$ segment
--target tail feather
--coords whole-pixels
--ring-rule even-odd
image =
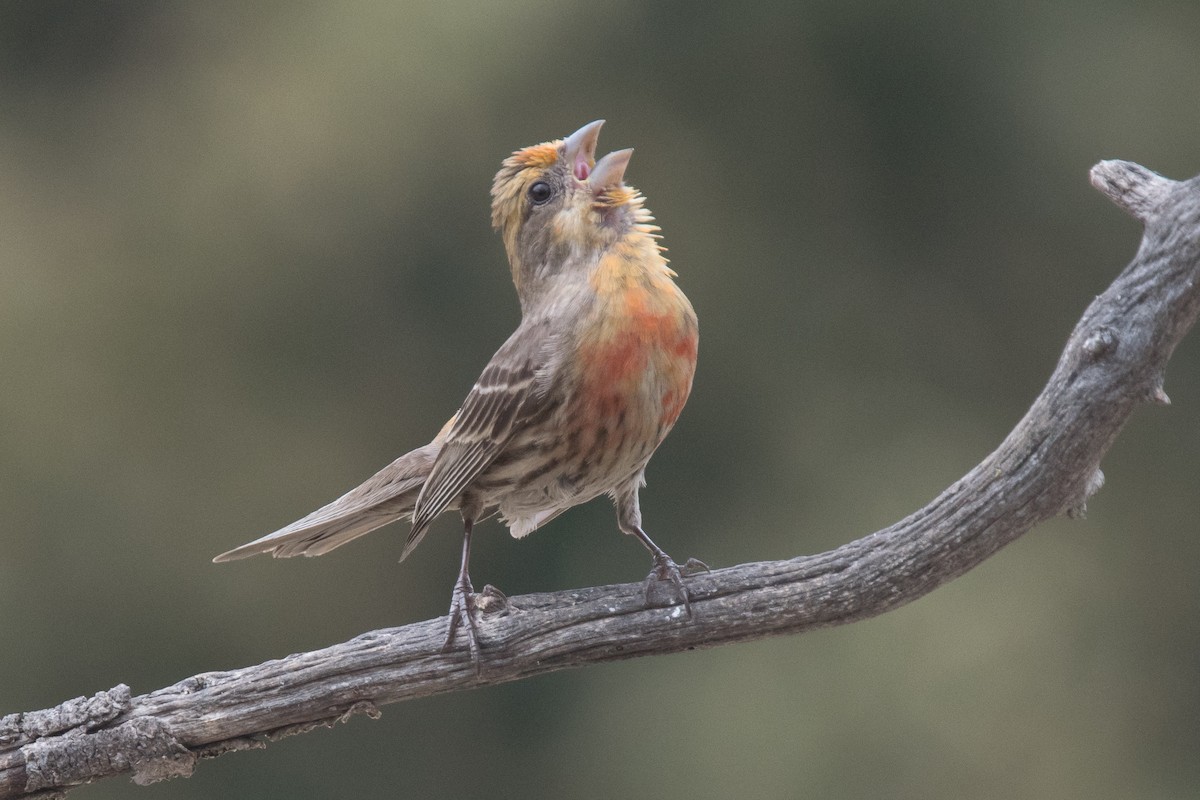
[[[436,441],[400,457],[359,486],[332,502],[280,530],[216,556],[213,562],[222,562],[268,553],[278,558],[301,555],[310,556],[322,555],[393,521],[411,516],[418,494],[428,475],[440,445]]]

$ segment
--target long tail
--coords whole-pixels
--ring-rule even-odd
[[[269,553],[275,557],[314,556],[321,555],[393,521],[411,516],[417,496],[429,473],[440,446],[439,439],[403,455],[347,494],[280,530],[216,556],[214,563],[239,559],[262,553]]]

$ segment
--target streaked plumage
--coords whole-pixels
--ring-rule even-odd
[[[522,309],[522,323],[489,362],[459,410],[430,443],[403,456],[346,495],[281,530],[216,557],[219,562],[267,552],[277,557],[320,555],[396,519],[413,519],[402,559],[419,543],[433,520],[446,510],[460,510],[465,524],[463,559],[453,598],[448,646],[461,622],[467,623],[472,654],[479,658],[467,565],[473,523],[498,511],[514,537],[524,536],[573,506],[607,493],[615,500],[620,530],[640,538],[655,558],[654,578],[671,580],[684,603],[687,599],[676,564],[642,532],[638,496],[647,462],[675,422],[689,394],[696,361],[697,325],[693,308],[675,283],[658,244],[658,230],[639,193],[622,182],[632,150],[617,151],[596,162],[593,155],[601,122],[596,121],[566,139],[521,149],[505,160],[493,183],[492,223],[502,235]]]

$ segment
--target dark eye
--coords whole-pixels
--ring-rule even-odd
[[[553,191],[550,185],[544,181],[538,181],[531,185],[528,191],[529,198],[535,205],[539,205],[548,201],[553,196]]]

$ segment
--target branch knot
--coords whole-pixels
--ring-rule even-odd
[[[1115,351],[1118,344],[1118,337],[1112,329],[1106,326],[1101,326],[1087,336],[1083,343],[1083,350],[1089,360],[1094,362]]]

